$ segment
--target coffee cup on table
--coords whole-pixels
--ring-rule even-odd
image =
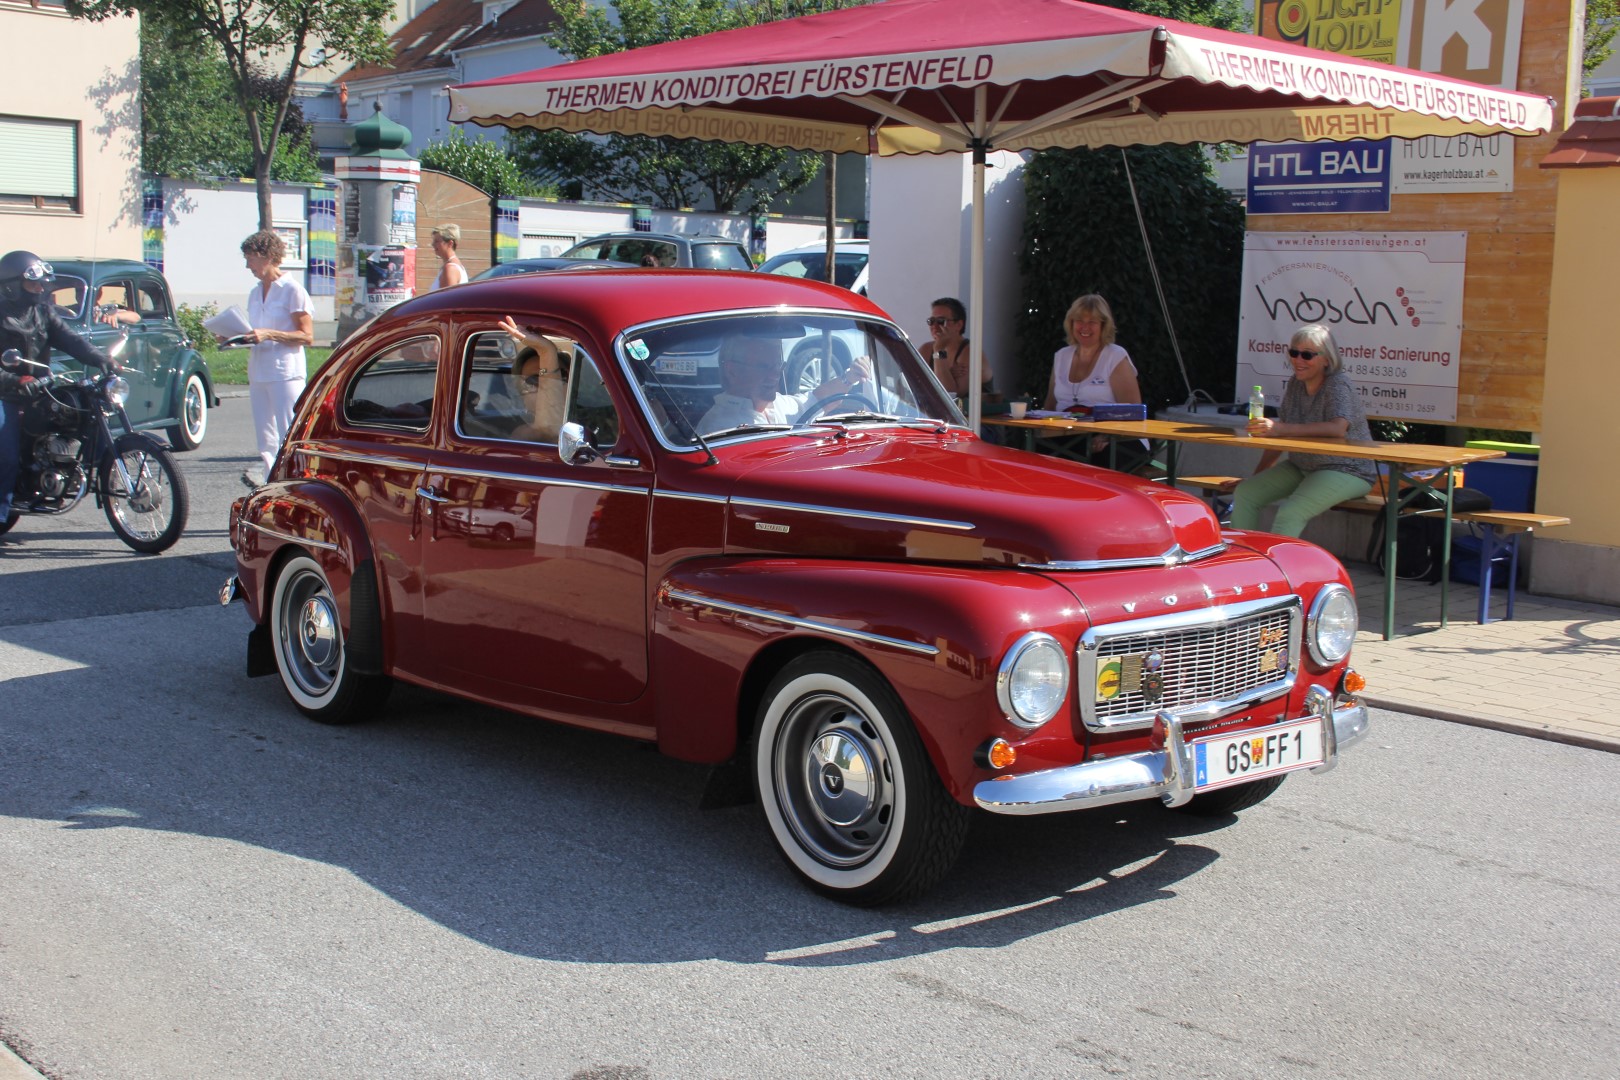
[[[1025,418],[1027,407],[1027,403],[1023,401],[1014,401],[1009,403],[1010,416],[1014,419],[1021,419]]]

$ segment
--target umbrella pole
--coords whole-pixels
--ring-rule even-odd
[[[974,138],[971,144],[973,159],[973,182],[971,228],[969,325],[970,329],[969,386],[968,390],[969,424],[972,431],[979,433],[981,424],[984,315],[984,213],[987,142],[983,136],[986,130],[986,99],[985,86],[976,87],[975,97]]]

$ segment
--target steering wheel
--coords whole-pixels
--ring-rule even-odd
[[[862,405],[865,409],[874,413],[878,411],[875,404],[860,394],[848,392],[834,394],[810,403],[795,421],[794,427],[805,426],[834,402],[845,400],[852,400]]]

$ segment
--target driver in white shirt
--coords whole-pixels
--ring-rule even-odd
[[[824,382],[813,390],[794,396],[780,393],[785,362],[782,341],[773,337],[750,337],[737,335],[726,338],[721,347],[719,361],[721,391],[699,422],[699,432],[706,435],[742,426],[765,424],[790,424],[813,402],[851,393],[871,374],[870,360],[860,357],[841,375]]]

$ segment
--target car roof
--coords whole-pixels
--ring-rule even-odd
[[[68,273],[78,276],[88,276],[93,273],[102,277],[118,274],[150,273],[162,277],[161,272],[143,261],[117,258],[99,258],[79,257],[47,258],[43,260],[50,264],[55,271]]]
[[[580,325],[610,336],[631,325],[712,312],[774,308],[782,305],[840,311],[886,318],[883,312],[868,300],[846,289],[822,283],[742,271],[667,269],[654,271],[631,269],[562,270],[473,281],[450,290],[431,292],[396,305],[373,322],[368,333],[387,332],[395,324],[431,314],[499,314],[554,313],[570,317]]]
[[[702,233],[696,234],[681,234],[662,232],[621,231],[600,234],[582,239],[574,245],[609,239],[652,239],[676,242],[702,242],[706,243],[721,242],[742,246],[742,242],[722,235]]]

